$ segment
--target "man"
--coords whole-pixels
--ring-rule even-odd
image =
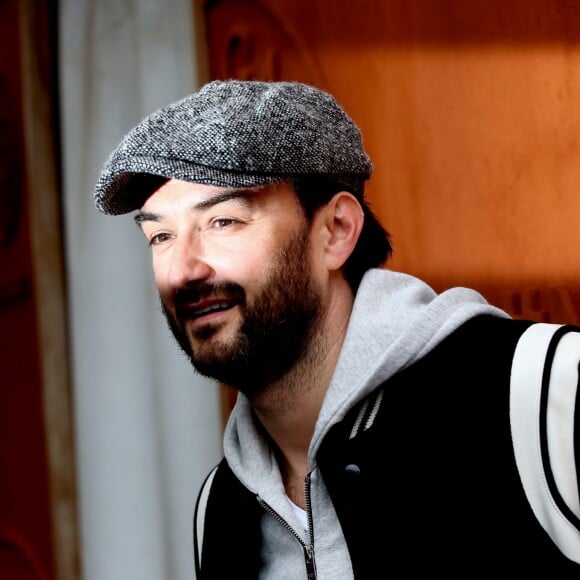
[[[97,208],[108,214],[137,211],[135,218],[152,248],[154,274],[164,312],[176,340],[199,372],[240,391],[224,436],[224,458],[208,477],[198,497],[195,518],[195,557],[197,578],[348,579],[419,578],[438,573],[456,579],[499,572],[567,579],[580,575],[580,507],[575,434],[580,328],[513,320],[469,289],[455,288],[437,295],[423,281],[382,267],[391,252],[389,237],[364,201],[364,185],[373,171],[357,127],[331,95],[298,82],[212,81],[196,93],[153,113],[126,135],[104,166],[95,191]]]

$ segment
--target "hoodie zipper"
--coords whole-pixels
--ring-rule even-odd
[[[305,561],[307,576],[307,580],[316,580],[317,576],[316,569],[316,565],[314,555],[313,527],[310,497],[310,473],[305,477],[305,506],[307,515],[308,527],[308,532],[309,544],[305,543],[302,539],[283,517],[276,512],[273,508],[259,497],[257,498],[259,503],[267,512],[284,526],[298,541],[302,547]]]
[[[316,564],[314,556],[314,544],[313,519],[311,505],[310,472],[305,477],[304,487],[305,495],[305,508],[307,516],[309,545],[305,546],[306,552],[306,560],[307,580],[315,580],[317,576],[316,571]]]

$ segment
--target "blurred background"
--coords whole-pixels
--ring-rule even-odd
[[[300,80],[332,92],[361,128],[376,171],[367,189],[371,206],[392,234],[395,255],[388,267],[422,277],[437,290],[459,285],[473,287],[515,317],[580,325],[580,3],[569,0],[359,0],[0,0],[0,579],[11,580],[190,580],[193,576],[192,515],[197,491],[206,473],[221,457],[221,434],[232,400],[231,394],[195,374],[174,343],[160,312],[146,245],[130,216],[104,217],[93,207],[92,190],[100,167],[125,133],[150,112],[195,90],[213,78]],[[224,528],[224,558],[231,539]]]

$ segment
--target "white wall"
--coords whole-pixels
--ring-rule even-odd
[[[198,84],[194,58],[194,30],[191,0],[61,0],[59,8],[61,113],[63,148],[65,237],[71,322],[74,401],[80,498],[81,561],[83,580],[189,580],[193,579],[192,514],[197,491],[207,471],[221,457],[221,429],[217,386],[196,375],[173,341],[160,312],[151,274],[149,251],[131,216],[101,216],[92,203],[92,191],[100,166],[125,133],[149,112],[194,90]]]

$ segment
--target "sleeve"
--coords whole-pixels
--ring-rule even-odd
[[[515,349],[510,377],[510,420],[512,440],[517,468],[528,502],[541,526],[564,555],[576,563],[580,563],[580,503],[579,486],[580,440],[579,399],[580,327],[543,323],[537,323],[530,326],[522,335]]]

